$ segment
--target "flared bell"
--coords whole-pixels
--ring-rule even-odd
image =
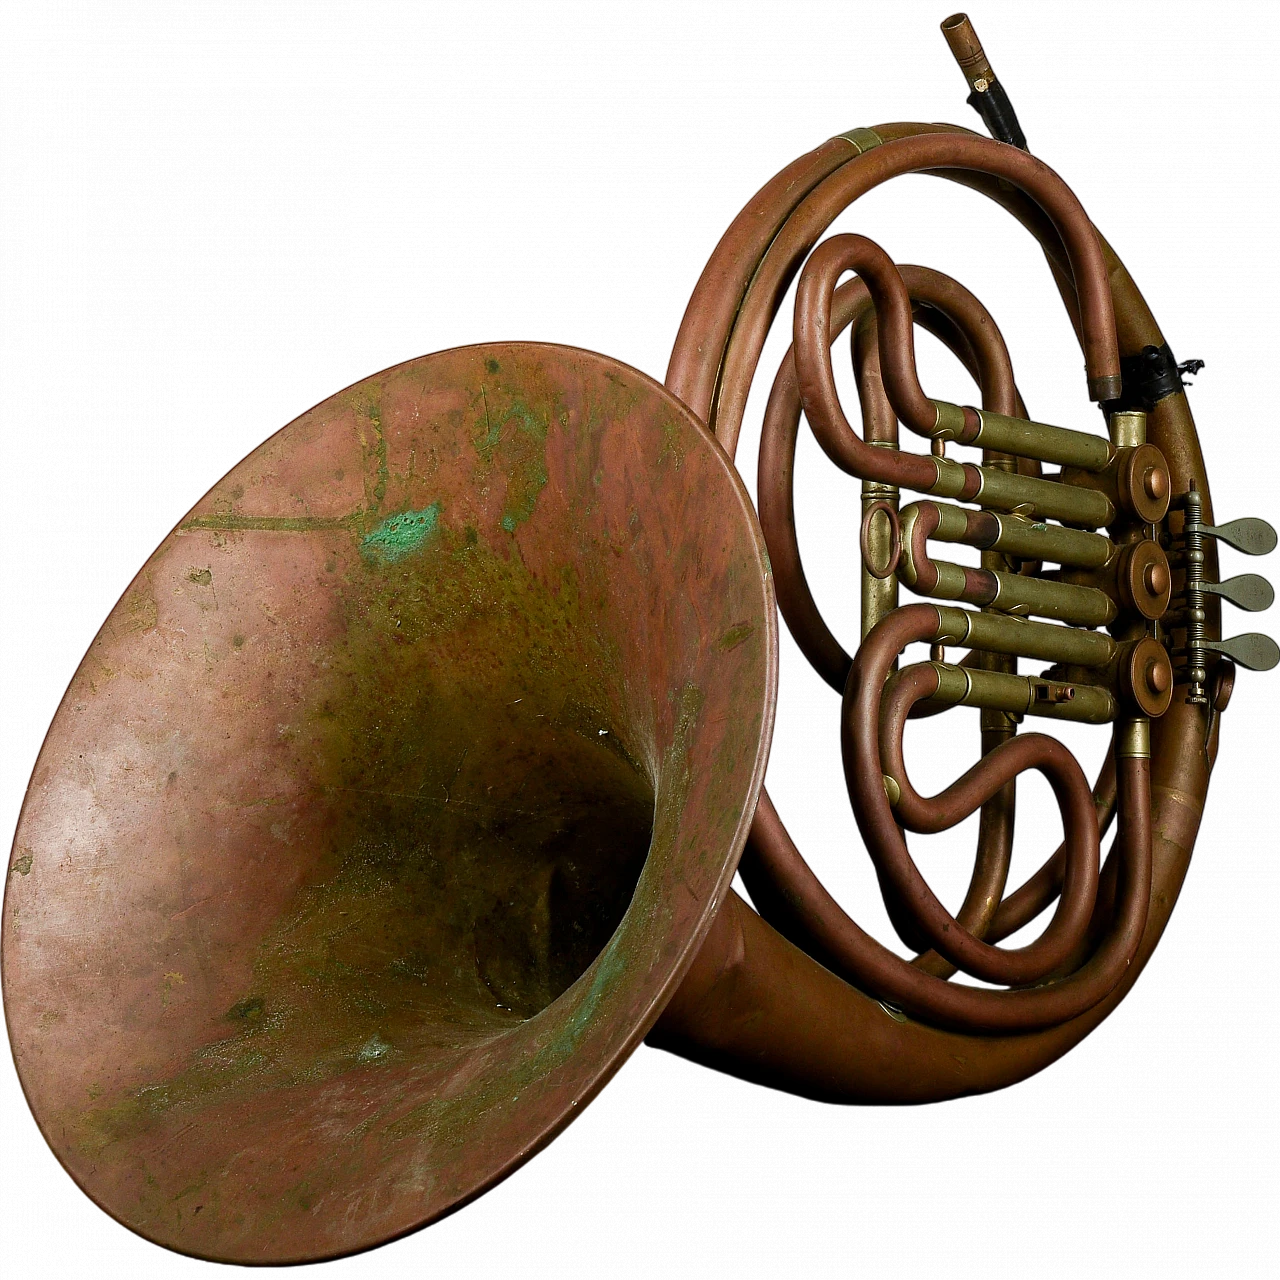
[[[659,384],[619,362],[567,347],[511,343],[463,348],[413,360],[347,388],[284,428],[225,477],[162,543],[112,612],[76,674],[41,751],[20,823],[5,904],[4,993],[18,1072],[44,1134],[73,1177],[107,1211],[143,1236],[188,1254],[243,1263],[285,1262],[347,1254],[420,1227],[493,1184],[556,1135],[640,1041],[688,965],[727,889],[756,804],[772,721],[776,657],[775,617],[761,534],[739,478],[704,426]]]

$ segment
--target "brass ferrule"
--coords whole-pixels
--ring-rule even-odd
[[[1114,452],[1110,442],[1100,435],[1007,416],[983,410],[977,410],[980,425],[977,433],[969,443],[988,449],[1058,465],[1071,466],[1094,472],[1103,470],[1110,463]]]
[[[1109,429],[1112,443],[1116,448],[1137,446],[1147,443],[1147,414],[1140,410],[1121,410],[1111,414],[1109,420]]]
[[[937,606],[939,622],[934,638],[935,642],[957,646],[967,646],[981,651],[1014,655],[1033,660],[1093,668],[1105,666],[1112,661],[1118,650],[1117,642],[1105,633],[1019,619],[999,614],[972,611],[952,606]]]
[[[854,147],[857,154],[864,154],[868,151],[883,144],[883,140],[880,135],[870,128],[858,127],[834,136],[849,143]]]
[[[1149,759],[1151,755],[1150,720],[1144,717],[1121,719],[1116,726],[1115,750],[1118,758],[1138,758]]]
[[[954,600],[964,599],[967,581],[963,567],[950,562],[940,561],[931,561],[937,573],[937,583],[933,590],[926,593],[931,598]],[[904,547],[903,562],[907,560]]]
[[[932,460],[935,466],[937,478],[928,492],[934,496],[949,498],[958,497],[964,490],[968,482],[968,474],[963,464],[944,457],[933,456]]]
[[[969,513],[966,509],[947,503],[939,502],[933,504],[938,513],[939,520],[938,525],[932,536],[936,540],[955,543],[964,542],[969,525]]]
[[[983,506],[1003,511],[1030,508],[1028,513],[1083,528],[1096,529],[1107,525],[1115,519],[1116,509],[1108,497],[1099,491],[1056,481],[1020,476],[989,467],[981,467],[981,487],[973,500]],[[937,490],[940,496],[956,496],[957,490],[944,494]]]
[[[987,607],[1005,613],[1025,613],[1086,627],[1101,627],[1113,621],[1117,613],[1117,605],[1106,593],[1095,588],[1070,584],[1034,577],[995,571],[997,594]],[[935,561],[940,571],[943,565]]]
[[[929,437],[934,440],[947,441],[959,441],[965,429],[965,413],[962,407],[946,401],[930,400],[936,411],[935,425]]]
[[[1097,724],[1109,723],[1116,717],[1117,703],[1108,689],[1090,685],[1057,683],[1040,678],[936,663],[930,663],[938,675],[938,690],[928,701],[945,704],[981,707],[1016,715],[1033,715],[1051,719]]]

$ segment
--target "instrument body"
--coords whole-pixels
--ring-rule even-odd
[[[1259,502],[1256,500],[1250,503],[1248,499],[1240,500],[1231,500],[1229,499],[1225,506],[1229,509],[1257,509],[1261,507],[1265,507],[1265,503]],[[1082,175],[1078,178],[1073,164],[1069,163],[1069,161],[1065,161],[1064,165],[1073,178],[1077,180],[1081,188],[1088,187],[1092,189],[1098,189],[1096,184],[1088,183],[1088,180]],[[1213,477],[1216,484],[1225,485],[1230,483],[1228,475],[1225,471],[1220,474],[1217,471]],[[998,1107],[1005,1104],[997,1100],[991,1102],[983,1103],[983,1106],[987,1106],[992,1108],[992,1114],[996,1114]],[[1125,242],[1124,239],[1117,234],[1117,239],[1119,239],[1120,243],[1121,252],[1126,253],[1129,249],[1128,242]],[[1249,717],[1252,713],[1245,709],[1235,713],[1236,714],[1241,717]],[[1206,396],[1212,397],[1213,392],[1212,388],[1212,384],[1206,384]],[[1179,925],[1180,925],[1183,914],[1191,908],[1185,908],[1180,912],[1179,919]],[[631,348],[622,347],[622,343],[618,344],[617,343],[618,349],[629,352]],[[974,279],[976,284],[978,282],[977,273],[970,273],[970,278]],[[1060,1071],[1066,1071],[1075,1070],[1069,1063],[1068,1068],[1061,1068]],[[1158,286],[1153,278],[1151,281],[1154,293]],[[1138,996],[1139,1002],[1147,997],[1147,993],[1143,991],[1143,995]],[[230,452],[228,448],[224,445],[220,445],[224,453]],[[1164,302],[1161,301],[1162,320],[1164,318]],[[793,685],[799,684],[800,680],[800,677],[796,677],[792,684]],[[1066,1085],[1062,1085],[1062,1090],[1064,1093],[1068,1092],[1068,1087]],[[1175,324],[1169,323],[1169,328],[1176,331],[1176,327]],[[1158,997],[1153,992],[1150,1000],[1158,1000]],[[1066,347],[1066,340],[1065,335],[1062,338],[1062,346]],[[1069,360],[1063,360],[1064,367],[1069,367]],[[1057,1102],[1060,1106],[1062,1102],[1061,1097],[1057,1098]],[[1135,1048],[1134,1052],[1144,1052],[1139,1048]],[[1170,947],[1175,946],[1177,943],[1170,941]],[[717,216],[722,219],[723,212],[729,211],[727,209]],[[594,337],[594,334],[586,334],[586,337]],[[1156,985],[1152,983],[1148,983],[1147,986],[1152,987]],[[1175,925],[1175,932],[1173,937],[1176,938],[1176,929],[1178,925]],[[1138,255],[1134,252],[1133,258],[1137,259]],[[577,338],[577,332],[570,334]],[[652,339],[652,335],[648,335],[647,340]],[[1242,477],[1242,480],[1247,480],[1249,477]],[[1230,802],[1225,800],[1221,802],[1227,804]],[[1124,1015],[1121,1019],[1122,1024],[1124,1020]],[[239,446],[233,444],[233,448]],[[1228,786],[1230,786],[1230,779],[1228,782]],[[1100,202],[1100,199],[1093,202]],[[1086,1052],[1093,1052],[1092,1049]],[[1146,274],[1143,279],[1147,279]],[[1190,339],[1193,343],[1195,339]],[[790,815],[790,810],[788,810],[788,815]],[[1106,1075],[1111,1073],[1102,1073]],[[783,150],[783,154],[785,154],[785,150]],[[733,204],[731,200],[729,204]],[[1241,732],[1243,737],[1243,729]],[[605,1102],[605,1106],[609,1105]],[[718,220],[716,224],[718,226]],[[505,1202],[509,1204],[509,1201]]]

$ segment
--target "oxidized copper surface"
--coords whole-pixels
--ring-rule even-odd
[[[698,419],[649,377],[599,355],[543,344],[497,344],[427,355],[356,384],[303,415],[234,468],[162,543],[112,612],[72,681],[37,763],[15,843],[5,902],[4,991],[18,1071],[42,1130],[67,1169],[98,1203],[140,1234],[183,1252],[241,1262],[277,1262],[350,1253],[423,1225],[510,1172],[568,1122],[638,1042],[688,963],[726,891],[754,809],[772,721],[776,639],[771,587],[758,528],[738,476]]]

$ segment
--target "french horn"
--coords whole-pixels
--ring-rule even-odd
[[[693,291],[663,384],[610,357],[550,343],[495,341],[419,357],[357,382],[291,422],[224,477],[163,541],[111,612],[71,683],[33,771],[6,876],[2,959],[6,1019],[22,1086],[49,1145],[87,1195],[134,1232],[178,1252],[230,1263],[293,1263],[348,1255],[414,1231],[473,1200],[538,1152],[578,1114],[642,1040],[726,1073],[824,1102],[910,1105],[1001,1089],[1043,1069],[1077,1044],[1126,997],[1161,937],[1186,875],[1237,669],[1274,667],[1280,651],[1259,633],[1223,637],[1221,607],[1264,609],[1272,590],[1258,575],[1220,576],[1217,547],[1265,555],[1277,539],[1263,520],[1217,521],[1185,388],[1194,362],[1179,362],[1130,276],[1062,179],[1029,151],[1013,108],[964,14],[941,24],[986,131],[904,122],[849,129],[800,157],[759,190],[722,237]],[[1001,331],[973,293],[938,270],[897,263],[870,238],[827,230],[853,202],[890,180],[915,173],[962,184],[998,205],[1038,241],[1082,347],[1085,398],[1102,409],[1102,430],[1037,422],[1022,402]],[[762,786],[776,700],[779,612],[807,660],[841,698],[840,740],[849,798],[901,947],[877,942],[822,887]],[[806,582],[795,524],[792,466],[802,420],[833,465],[857,481],[862,635],[851,655],[826,623]],[[980,711],[980,759],[935,797],[919,794],[902,749],[907,722],[963,705]],[[732,461],[765,341],[794,282],[793,341],[767,393],[755,510]],[[1022,884],[1009,884],[1018,776],[1043,774],[1061,810],[1062,842]],[[953,912],[927,884],[907,839],[979,818],[971,885]],[[913,358],[917,326],[942,340],[979,387],[975,406],[929,397]],[[1092,782],[1046,721],[1093,726],[1113,743]],[[859,410],[841,404],[831,351],[849,341]],[[1033,941],[1000,945],[1047,916]]]

